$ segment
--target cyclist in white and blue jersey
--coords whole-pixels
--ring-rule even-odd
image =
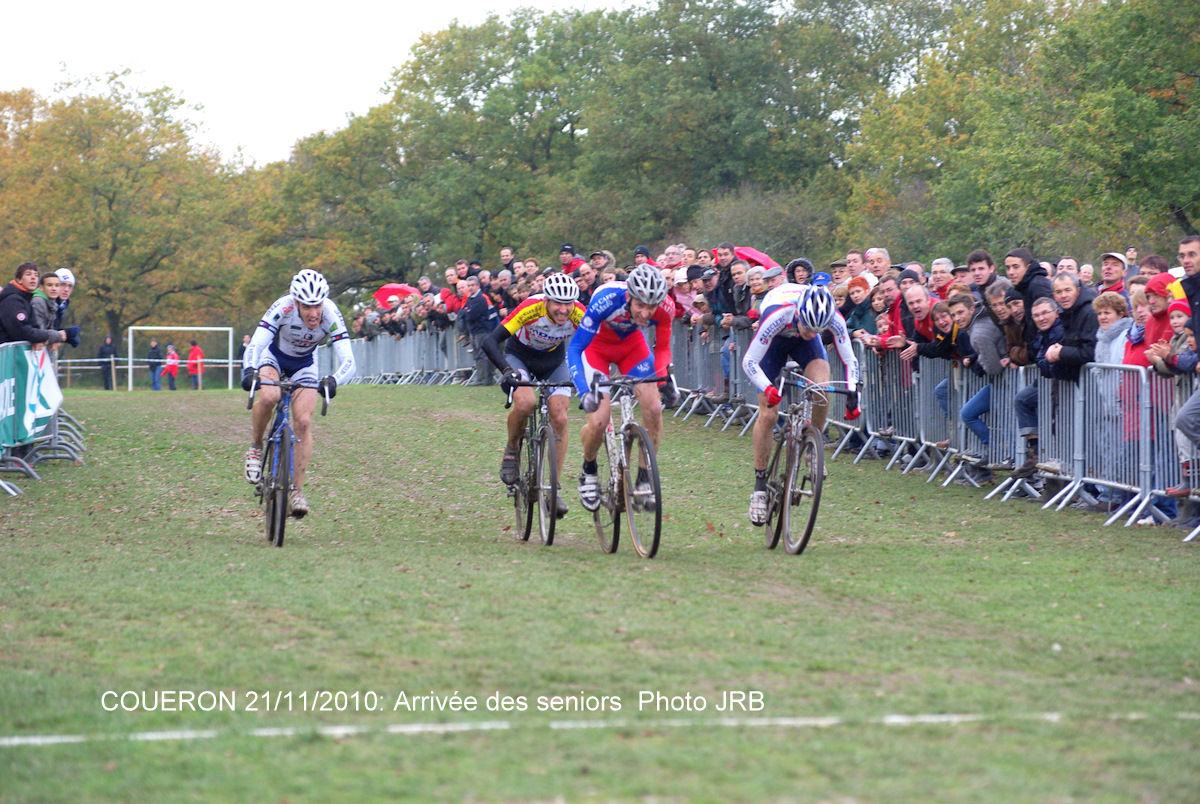
[[[288,294],[277,300],[262,317],[246,351],[242,381],[243,388],[249,392],[256,378],[278,382],[284,378],[301,383],[310,383],[316,387],[297,389],[292,396],[291,409],[294,434],[300,440],[295,449],[291,512],[294,517],[303,518],[310,509],[302,493],[306,470],[312,453],[311,419],[319,398],[318,391],[334,398],[337,387],[355,376],[356,367],[345,322],[335,303],[328,298],[329,286],[322,274],[307,268],[294,276]],[[279,387],[268,385],[260,387],[252,412],[252,445],[245,457],[245,478],[252,484],[260,481],[262,466],[261,452],[264,438],[280,395]],[[315,351],[327,338],[331,341],[338,363],[335,373],[318,380]]]
[[[752,525],[764,525],[767,515],[767,471],[774,430],[782,395],[776,385],[788,360],[794,360],[809,380],[818,383],[830,381],[830,365],[819,333],[829,329],[845,370],[845,379],[853,388],[858,386],[859,367],[843,317],[838,312],[832,295],[825,286],[785,283],[767,293],[762,302],[759,326],[742,362],[745,373],[758,390],[759,412],[754,431],[755,489],[751,496],[749,515]],[[827,413],[826,404],[813,404],[812,419],[818,430],[823,431]],[[856,392],[846,398],[846,416],[849,421],[860,416],[857,396]]]

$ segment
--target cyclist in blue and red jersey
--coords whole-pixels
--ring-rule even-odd
[[[610,395],[606,390],[591,391],[591,384],[597,376],[607,378],[611,365],[615,364],[621,374],[636,377],[665,376],[671,363],[670,332],[675,307],[667,295],[669,288],[661,272],[648,265],[638,265],[624,282],[612,282],[600,287],[592,298],[580,326],[568,346],[568,364],[584,410],[590,415],[582,431],[583,463],[579,489],[582,506],[594,512],[601,504],[597,455],[604,438],[610,415]],[[663,403],[678,404],[678,393],[673,383],[661,383],[662,399],[651,383],[634,386],[644,425],[656,451],[661,437]],[[655,327],[655,344],[653,355],[641,330],[653,323]],[[650,485],[643,469],[639,469],[637,486]]]
[[[751,496],[749,515],[752,525],[763,525],[767,517],[767,472],[774,429],[782,396],[776,385],[788,360],[794,360],[808,379],[816,383],[829,382],[830,366],[820,334],[829,329],[845,370],[845,379],[853,389],[858,386],[859,368],[844,319],[837,311],[833,295],[823,286],[785,283],[767,293],[762,302],[759,326],[742,362],[745,373],[758,390],[759,413],[754,430],[755,489]],[[823,431],[827,413],[827,404],[813,404],[812,421],[819,431]],[[846,418],[853,421],[860,415],[857,393],[851,393],[846,400]]]
[[[515,382],[535,379],[541,381],[570,383],[571,376],[566,364],[566,342],[574,335],[585,313],[585,307],[578,302],[579,288],[575,280],[565,273],[553,273],[545,278],[542,294],[530,296],[514,309],[482,342],[482,348],[495,366],[502,371],[501,390],[507,394],[512,389],[512,408],[507,421],[508,439],[501,465],[500,478],[506,485],[514,485],[519,479],[519,441],[536,403],[533,388],[512,386]],[[571,394],[570,386],[552,389],[548,405],[549,418],[559,443],[557,454],[558,468],[560,474],[566,452],[567,426],[567,409]],[[562,495],[557,495],[557,517],[565,516],[568,509]]]

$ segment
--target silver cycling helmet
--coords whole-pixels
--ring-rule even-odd
[[[579,288],[575,280],[570,276],[564,273],[556,272],[545,277],[542,290],[546,298],[561,303],[573,303],[579,298]]]
[[[648,305],[658,306],[667,295],[669,289],[666,280],[658,269],[646,264],[642,264],[633,269],[629,274],[626,281],[628,290],[632,298]]]
[[[329,286],[327,280],[317,271],[310,269],[304,269],[293,277],[290,288],[290,294],[297,303],[313,306],[322,304],[329,295]]]
[[[815,286],[808,286],[806,290],[797,297],[796,302],[798,323],[812,331],[823,331],[829,328],[836,311],[836,303],[830,291],[824,286]]]

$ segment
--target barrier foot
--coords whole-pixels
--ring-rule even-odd
[[[15,497],[21,495],[23,492],[19,487],[5,480],[0,479],[0,489]]]
[[[897,439],[898,444],[891,458],[885,467],[885,471],[890,470],[903,454],[907,454],[908,450],[916,443],[910,439]]]
[[[759,413],[756,408],[739,434],[741,436],[745,436],[748,431],[754,426],[757,420]]]
[[[686,396],[685,396],[673,415],[673,418],[677,418],[687,410],[691,406],[695,404],[697,399],[702,393],[698,390],[689,390]]]
[[[1190,542],[1197,538],[1198,535],[1200,535],[1200,526],[1191,531],[1182,541],[1186,543],[1186,542]]]
[[[834,449],[830,457],[831,461],[836,459],[843,452],[852,436],[854,431],[846,428]]]
[[[721,429],[722,432],[726,431],[729,427],[742,421],[743,416],[750,416],[757,411],[757,407],[752,407],[741,401],[730,415]]]

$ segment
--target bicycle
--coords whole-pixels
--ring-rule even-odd
[[[857,391],[844,381],[813,382],[799,372],[788,370],[782,383],[799,389],[799,401],[789,401],[787,409],[780,411],[780,424],[776,428],[774,436],[776,443],[768,468],[767,495],[767,518],[765,524],[765,540],[767,549],[775,549],[782,536],[787,554],[798,555],[808,546],[817,515],[825,476],[823,435],[812,422],[811,413],[815,401],[822,400],[828,405],[828,394],[848,395]]]
[[[268,541],[278,548],[283,546],[286,522],[290,512],[290,502],[291,482],[294,470],[294,446],[299,440],[294,435],[290,420],[291,396],[294,390],[302,388],[318,388],[317,384],[267,380],[256,378],[251,388],[247,409],[252,409],[257,389],[261,386],[275,386],[280,388],[280,398],[276,405],[268,436],[264,441],[261,475],[254,492],[265,509],[266,531]],[[326,416],[329,399],[327,394],[322,393],[321,415]]]
[[[522,381],[513,384],[513,388],[520,387],[538,388],[539,401],[527,420],[525,431],[518,442],[519,472],[517,483],[508,486],[508,494],[513,498],[519,539],[526,542],[531,537],[534,510],[538,513],[539,534],[543,545],[552,546],[557,518],[557,503],[559,491],[558,454],[558,437],[551,426],[549,414],[549,402],[552,390],[561,387],[574,387],[572,382]],[[505,409],[512,406],[514,394],[510,391]]]
[[[613,388],[612,401],[620,407],[621,424],[615,428],[611,414],[606,430],[603,448],[597,454],[598,474],[601,479],[600,503],[593,516],[601,548],[607,553],[614,553],[618,549],[621,515],[625,514],[631,540],[639,556],[653,559],[659,547],[661,532],[661,485],[654,448],[648,433],[635,419],[636,398],[632,392],[635,385],[652,382],[675,381],[670,377],[637,378],[621,376],[602,382],[593,382],[592,391],[607,387]],[[646,480],[648,488],[638,492],[637,485],[639,478]]]

